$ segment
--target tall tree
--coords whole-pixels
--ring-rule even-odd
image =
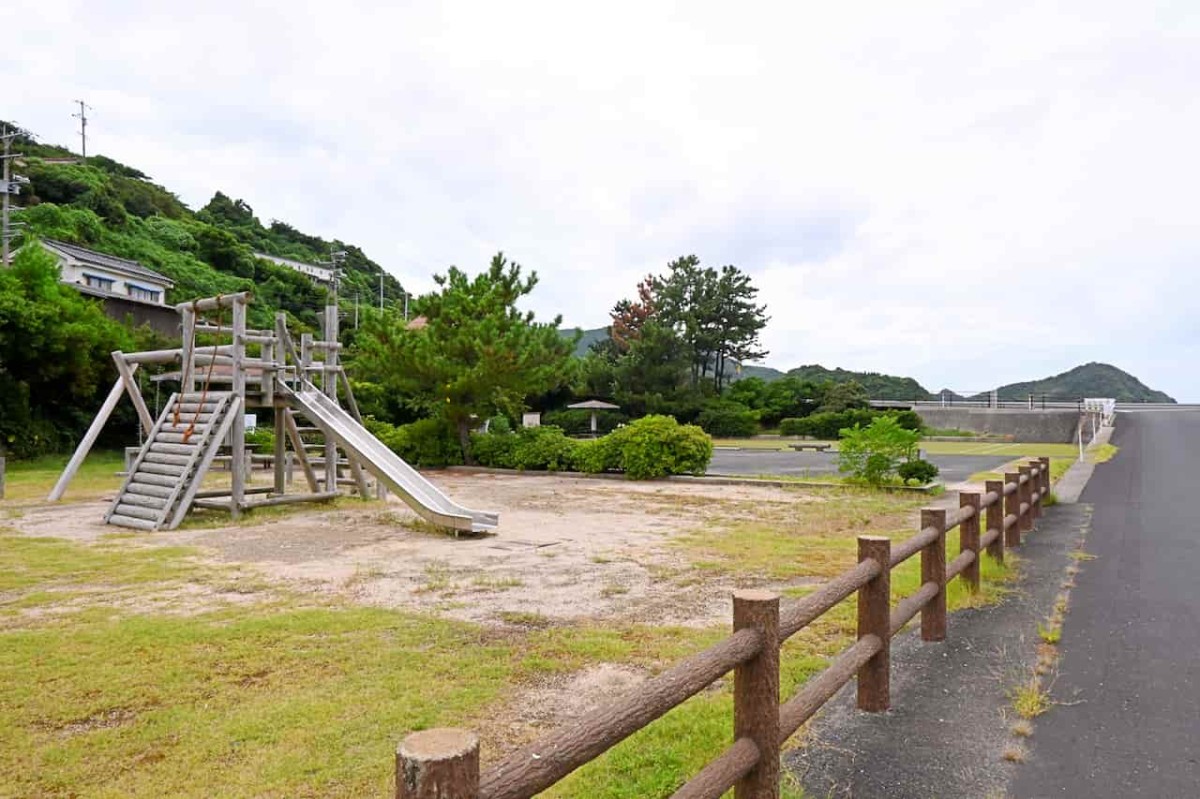
[[[440,289],[416,299],[414,311],[425,324],[407,324],[397,312],[379,315],[360,330],[353,362],[359,378],[373,381],[409,398],[408,402],[445,419],[456,430],[466,461],[470,462],[469,433],[473,425],[499,412],[517,416],[523,409],[525,396],[551,391],[569,377],[567,366],[576,342],[558,335],[561,316],[548,323],[537,323],[532,312],[520,312],[515,303],[537,286],[536,272],[523,276],[519,264],[509,263],[501,252],[492,259],[489,269],[473,277],[455,267],[434,278]]]
[[[649,275],[637,285],[638,300],[623,299],[616,304],[610,314],[612,322],[609,332],[610,338],[621,352],[627,351],[633,341],[638,339],[645,324],[653,317],[657,304],[654,296],[655,278]]]
[[[768,354],[759,345],[759,334],[768,320],[764,307],[756,304],[757,288],[753,286],[748,275],[730,264],[719,270],[702,266],[694,254],[671,261],[665,275],[656,278],[654,285],[659,321],[675,329],[692,354],[692,386],[707,380],[711,370],[714,388],[719,392],[724,384],[728,361],[756,360]]]

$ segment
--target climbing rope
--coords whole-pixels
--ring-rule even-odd
[[[216,361],[216,352],[215,347],[208,366],[199,403],[191,421],[182,435],[183,437],[182,443],[187,444],[194,433],[198,419],[202,412],[210,386]],[[222,320],[221,301],[222,295],[218,294],[216,298],[217,302],[216,337],[221,336]],[[177,402],[174,411],[174,425],[178,426],[180,419],[180,408],[181,402]],[[192,307],[194,319],[198,313],[198,300],[193,300]],[[193,366],[195,353],[195,336],[193,332]]]

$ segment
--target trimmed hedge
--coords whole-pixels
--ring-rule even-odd
[[[758,414],[743,404],[731,401],[718,401],[706,405],[696,419],[696,424],[713,437],[722,438],[745,438],[755,435],[758,431]]]
[[[780,424],[780,434],[785,435],[806,435],[822,439],[837,440],[841,430],[855,426],[868,427],[874,419],[881,417],[892,417],[901,428],[909,430],[921,430],[923,425],[920,416],[913,410],[893,411],[878,411],[867,409],[852,409],[840,412],[823,412],[800,418],[791,418],[783,419]]]
[[[407,462],[415,466],[430,467],[440,467],[463,463],[461,450],[453,429],[443,420],[432,418],[422,419],[407,425],[397,426],[367,418],[366,427],[377,438]]]
[[[592,473],[619,471],[632,479],[645,479],[675,474],[703,474],[712,456],[712,440],[706,433],[696,426],[679,424],[672,416],[647,416],[598,439],[583,441],[567,438],[561,429],[554,427],[525,428],[515,433],[474,434],[472,438],[473,455],[481,466],[551,471],[570,470]]]

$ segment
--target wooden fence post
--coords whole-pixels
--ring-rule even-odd
[[[986,493],[995,493],[997,497],[996,501],[987,507],[986,514],[985,529],[990,530],[994,529],[999,531],[999,535],[995,539],[988,547],[988,554],[997,562],[1002,564],[1004,560],[1005,536],[1003,527],[1004,509],[1005,500],[1003,492],[1004,481],[1000,480],[990,480],[985,483]]]
[[[872,712],[886,711],[890,706],[890,539],[878,536],[858,536],[858,561],[875,560],[880,566],[880,573],[858,591],[857,604],[857,638],[860,640],[868,635],[877,635],[882,642],[881,648],[859,671],[857,677],[857,705],[860,710]]]
[[[929,642],[941,641],[945,639],[947,607],[945,587],[946,569],[945,525],[947,512],[944,508],[924,508],[921,512],[921,530],[934,526],[939,532],[935,540],[921,550],[921,569],[922,583],[934,582],[939,588],[937,593],[925,606],[921,612],[921,624],[922,640]]]
[[[1051,490],[1050,468],[1051,460],[1047,455],[1039,458],[1043,470],[1042,475],[1042,489],[1044,497],[1048,497]]]
[[[735,799],[778,799],[780,791],[779,671],[780,649],[779,624],[779,595],[760,590],[746,590],[733,593],[733,624],[735,632],[747,628],[759,630],[763,640],[762,648],[756,657],[735,667],[734,739],[749,738],[757,746],[760,756],[757,765],[735,787]]]
[[[1025,478],[1025,482],[1021,483],[1018,493],[1021,503],[1026,506],[1025,512],[1019,515],[1019,525],[1022,534],[1032,532],[1033,528],[1032,489],[1033,485],[1030,465],[1018,466],[1018,472],[1021,478]]]
[[[399,745],[396,752],[396,799],[477,799],[480,779],[478,738],[474,733],[459,729],[432,729],[410,734]]]
[[[970,507],[974,509],[974,514],[968,519],[960,523],[960,552],[969,551],[974,553],[974,560],[962,571],[962,577],[972,593],[978,592],[980,588],[980,516],[982,512],[981,506],[982,502],[980,493],[975,492],[960,492],[960,508]]]
[[[1032,478],[1030,484],[1031,505],[1030,509],[1031,521],[1031,525],[1036,523],[1036,520],[1041,517],[1042,483],[1041,465],[1040,461],[1034,459],[1029,460]],[[1038,495],[1037,500],[1033,500],[1034,493]],[[1038,471],[1036,475],[1032,475],[1034,470]]]
[[[1020,505],[1021,492],[1019,488],[1020,473],[1013,472],[1005,474],[1005,483],[1017,484],[1018,488],[1010,494],[1005,497],[1004,510],[1006,516],[1013,515],[1016,519],[1015,523],[1005,531],[1005,546],[1009,548],[1019,546],[1021,542]]]

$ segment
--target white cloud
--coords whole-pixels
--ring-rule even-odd
[[[1200,162],[1193,154],[1200,118],[1192,84],[1200,62],[1198,9],[1187,3],[868,4],[450,3],[381,10],[365,3],[207,3],[202,11],[181,12],[160,3],[9,0],[1,27],[21,44],[0,59],[4,111],[52,142],[74,142],[69,101],[82,96],[93,105],[93,148],[136,166],[199,206],[217,189],[248,200],[261,216],[358,243],[411,287],[428,288],[430,274],[451,263],[479,269],[497,248],[540,273],[543,281],[531,303],[539,313],[586,327],[605,323],[607,307],[672,257],[693,251],[709,264],[735,263],[754,274],[773,317],[765,338],[777,367],[815,362],[913,375],[932,388],[979,389],[1059,371],[1085,360],[1109,360],[1177,396],[1200,397],[1200,380],[1187,367],[1198,343],[1193,307],[1200,240],[1191,215]]]

